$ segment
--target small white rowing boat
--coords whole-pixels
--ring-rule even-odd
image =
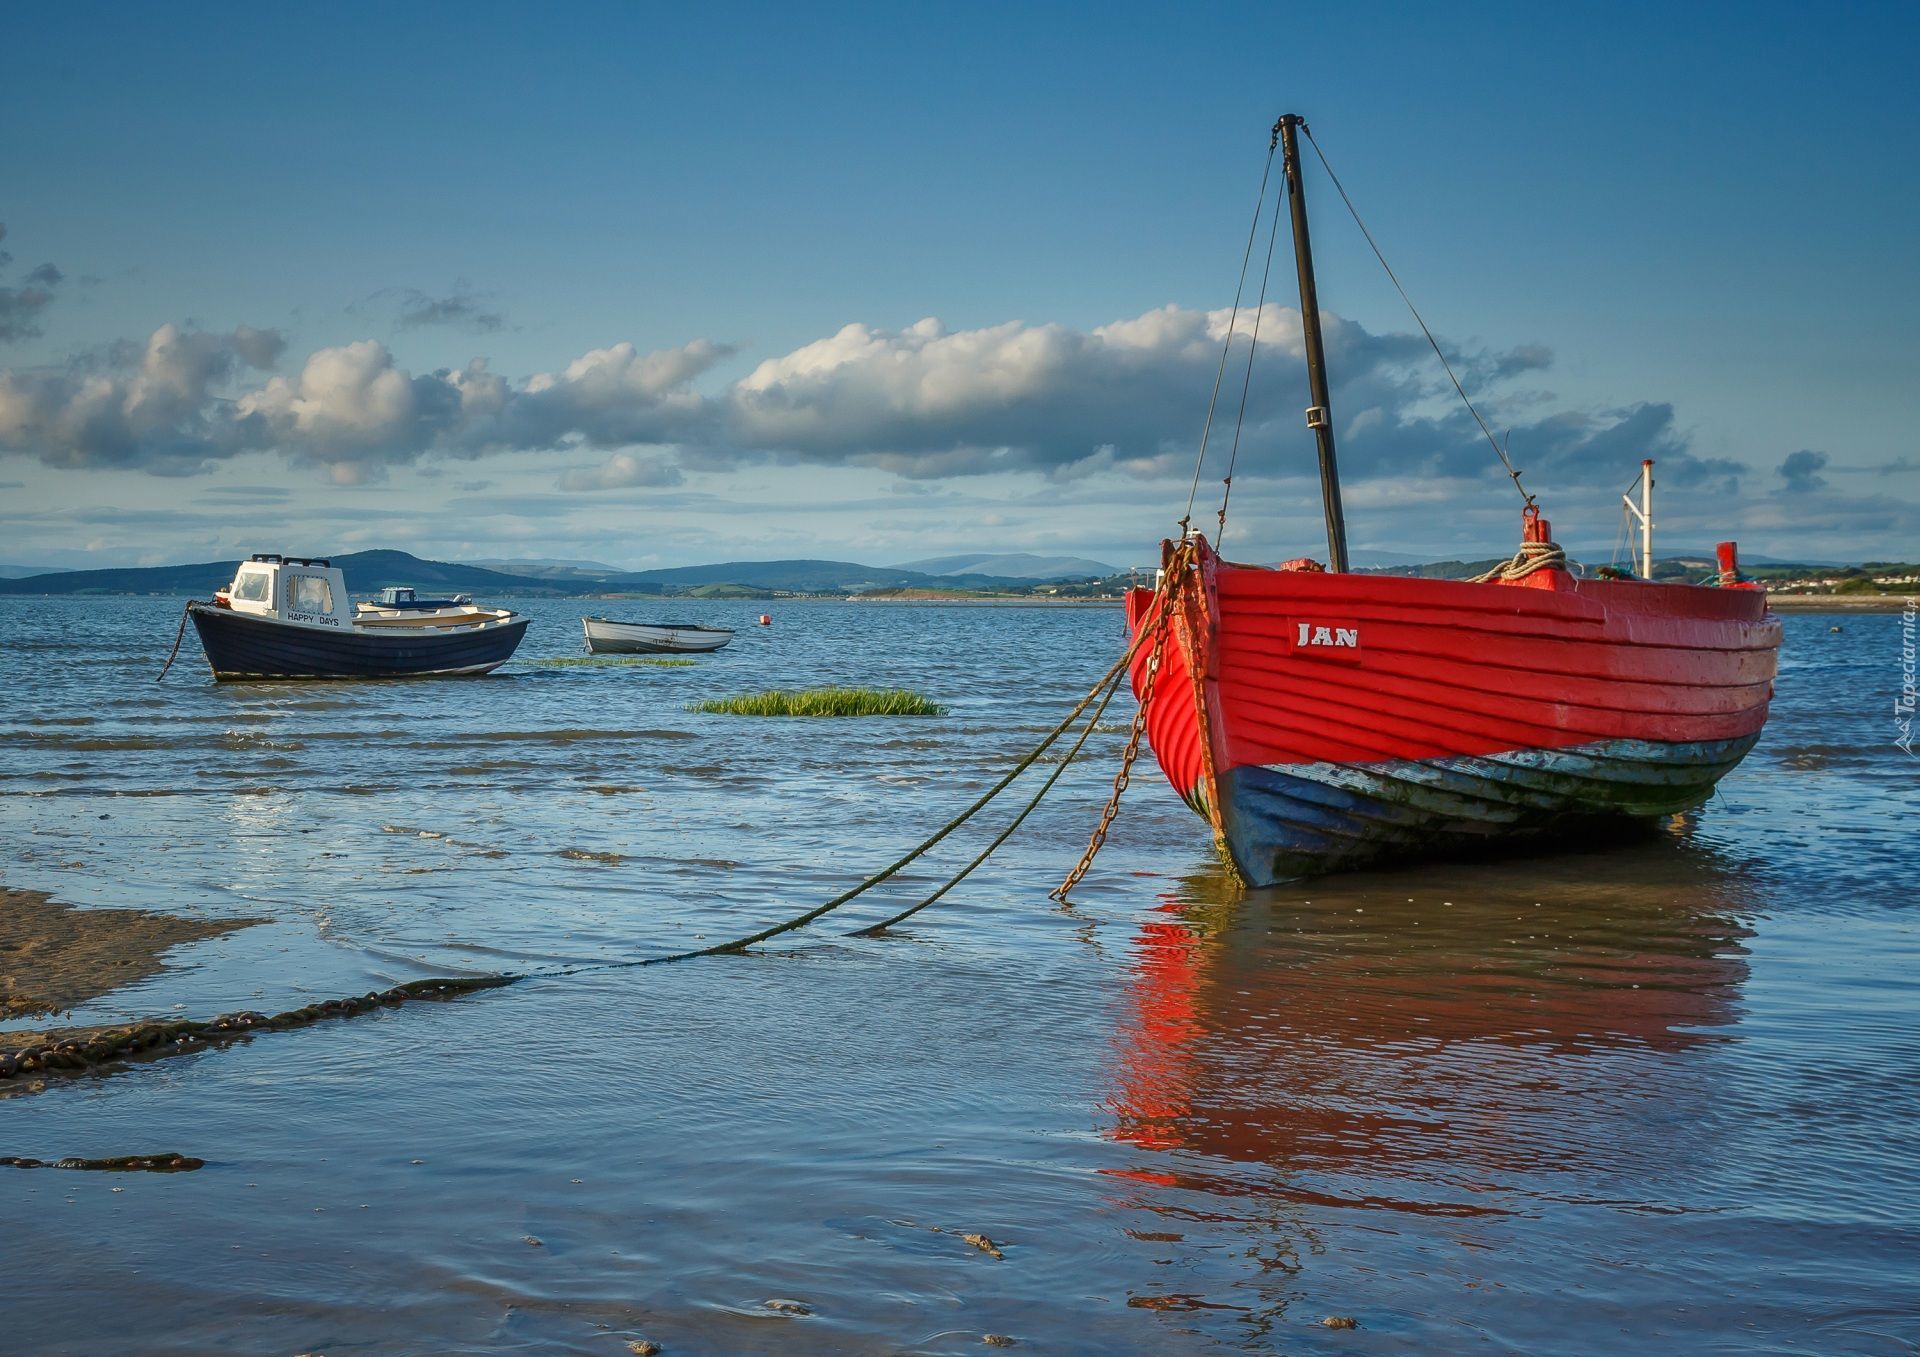
[[[716,650],[728,644],[735,634],[731,629],[672,623],[645,624],[588,617],[581,620],[588,650],[593,653],[702,653]]]

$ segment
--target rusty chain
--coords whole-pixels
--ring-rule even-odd
[[[1155,632],[1136,711],[1112,788],[1083,854],[1058,887],[1049,893],[1050,898],[1065,904],[1069,893],[1081,882],[1104,845],[1112,825],[1119,812],[1120,801],[1130,783],[1132,769],[1137,759],[1164,654],[1173,601],[1184,575],[1191,548],[1184,540],[1164,569],[1161,591],[1156,599]]]

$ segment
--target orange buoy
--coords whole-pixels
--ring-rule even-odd
[[[758,620],[758,624],[762,626],[771,626],[771,617],[767,614],[761,614]]]

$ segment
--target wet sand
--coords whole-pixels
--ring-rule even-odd
[[[175,946],[211,938],[263,921],[252,918],[198,920],[144,910],[79,908],[37,891],[0,887],[0,1021],[60,1014],[111,991],[157,974],[165,965],[164,953]],[[48,1031],[0,1031],[0,1055],[42,1042]],[[61,1029],[65,1035],[82,1029]]]

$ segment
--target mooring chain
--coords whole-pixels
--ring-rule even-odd
[[[1058,887],[1049,894],[1049,898],[1065,903],[1069,894],[1090,870],[1119,812],[1120,801],[1130,783],[1131,771],[1138,755],[1164,653],[1172,602],[1177,580],[1183,577],[1186,549],[1184,545],[1169,563],[1163,575],[1163,587],[1154,602],[1153,641],[1137,707],[1111,792],[1083,854]]]
[[[1082,858],[1051,898],[1063,900],[1085,875],[1106,840],[1139,753],[1149,708],[1163,661],[1172,603],[1188,568],[1192,548],[1184,542],[1168,561],[1147,623],[1138,628],[1123,653],[1067,715],[983,795],[897,861],[825,903],[784,922],[728,942],[672,954],[579,965],[543,971],[419,979],[366,995],[325,1001],[277,1015],[247,1011],[220,1015],[208,1021],[174,1020],[137,1022],[95,1035],[54,1038],[22,1050],[0,1053],[0,1082],[31,1075],[82,1072],[143,1055],[166,1055],[246,1040],[259,1031],[300,1027],[328,1018],[347,1017],[416,999],[440,999],[535,979],[553,979],[585,972],[650,966],[743,951],[748,947],[810,924],[899,873],[988,806],[1086,714],[1086,724],[1042,786],[980,854],[919,903],[857,933],[875,935],[930,906],[982,865],[1020,826],[1064,773],[1090,738],[1143,646],[1151,645],[1137,710],[1110,795]],[[170,1154],[98,1162],[101,1167],[198,1167],[198,1161]],[[0,1158],[0,1166],[41,1167],[48,1162],[15,1156]],[[177,654],[192,602],[184,610],[173,650]],[[96,1167],[92,1161],[53,1162],[53,1167]]]
[[[183,607],[178,630],[168,657],[161,671],[156,676],[155,682],[163,680],[178,655],[184,636],[184,632],[194,606],[199,600],[190,598]]]
[[[1108,798],[1081,857],[1059,885],[1048,896],[1063,903],[1088,872],[1105,843],[1110,829],[1118,814],[1120,801],[1130,783],[1131,771],[1145,727],[1146,703],[1150,701],[1159,666],[1160,649],[1158,644],[1150,658],[1139,709],[1134,716],[1127,743]]]
[[[90,1037],[55,1038],[19,1051],[0,1053],[0,1081],[41,1074],[78,1073],[137,1056],[174,1054],[248,1038],[258,1031],[302,1026],[326,1018],[347,1017],[411,999],[442,998],[539,979],[555,979],[589,972],[646,967],[743,951],[749,947],[803,927],[836,910],[904,870],[979,813],[1034,764],[1092,709],[1085,728],[1036,795],[982,853],[921,903],[862,933],[881,931],[934,902],[984,862],[1019,826],[1080,752],[1148,635],[1144,629],[1067,715],[979,798],[898,860],[830,900],[784,922],[723,943],[670,954],[570,966],[542,971],[501,973],[469,977],[430,977],[395,986],[387,991],[326,1001],[274,1016],[251,1012],[226,1013],[208,1021],[176,1020],[138,1022]]]
[[[1060,759],[1054,770],[1035,793],[992,841],[969,863],[934,892],[908,908],[880,922],[855,931],[851,936],[877,936],[935,903],[986,861],[1015,832],[1064,774],[1098,727],[1107,707],[1125,679],[1124,672],[1115,672],[1107,682],[1099,703],[1093,710],[1079,736]]]

